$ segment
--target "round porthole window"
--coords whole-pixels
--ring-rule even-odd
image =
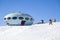
[[[9,20],[12,18],[10,17],[6,18]]]
[[[3,19],[6,20],[6,18]]]
[[[11,18],[15,20],[18,18],[16,17]]]
[[[27,17],[24,19],[29,20],[29,18]]]
[[[20,21],[21,20],[25,19],[23,17],[19,17]]]

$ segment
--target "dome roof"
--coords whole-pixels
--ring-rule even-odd
[[[11,13],[7,15],[6,14],[5,18],[9,17],[13,17],[16,16],[16,17],[20,16],[29,17],[33,17],[27,14],[21,13]]]

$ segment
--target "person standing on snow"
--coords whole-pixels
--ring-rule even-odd
[[[44,22],[44,20],[41,20],[42,25]]]
[[[49,25],[52,25],[52,20],[50,18],[49,23]]]

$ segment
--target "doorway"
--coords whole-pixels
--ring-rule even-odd
[[[24,26],[26,21],[22,20],[24,21],[21,21],[21,25]]]

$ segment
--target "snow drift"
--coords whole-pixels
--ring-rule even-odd
[[[0,40],[60,40],[60,22],[55,22],[57,23],[53,23],[53,25],[49,25],[48,23],[44,24],[36,24],[29,26],[0,26]]]

